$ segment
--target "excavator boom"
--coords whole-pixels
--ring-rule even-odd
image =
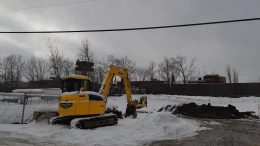
[[[131,103],[132,101],[132,92],[130,83],[128,75],[128,71],[127,69],[112,65],[107,72],[102,83],[101,87],[99,91],[99,93],[103,95],[105,99],[104,100],[106,101],[109,94],[112,81],[112,80],[114,76],[118,76],[122,78],[124,83],[127,99],[127,103]]]
[[[132,91],[128,75],[128,71],[127,69],[112,65],[107,72],[102,83],[99,93],[103,95],[104,100],[107,101],[107,97],[109,93],[112,81],[114,76],[119,76],[123,81],[125,89],[127,100],[127,105],[125,117],[128,116],[133,115],[134,119],[137,115],[136,112],[136,108],[141,108],[145,106],[147,106],[147,97],[145,96],[140,97],[140,99],[139,101],[135,100],[133,102],[132,97]]]

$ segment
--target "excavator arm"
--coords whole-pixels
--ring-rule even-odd
[[[102,94],[105,102],[107,101],[107,97],[109,94],[110,89],[112,81],[114,76],[118,76],[122,79],[123,79],[126,94],[127,98],[127,105],[125,117],[132,115],[133,115],[134,119],[137,115],[136,112],[136,108],[141,108],[147,106],[147,97],[145,96],[140,97],[140,101],[136,100],[132,101],[132,92],[130,83],[128,75],[128,71],[127,69],[112,65],[107,72],[102,83],[99,93]]]
[[[123,79],[124,84],[125,88],[125,90],[127,98],[127,103],[131,103],[132,101],[132,92],[130,83],[128,75],[128,71],[127,69],[112,65],[107,72],[105,76],[100,89],[99,92],[101,94],[104,96],[104,100],[106,101],[109,94],[112,81],[112,80],[114,76],[118,76],[122,79]]]

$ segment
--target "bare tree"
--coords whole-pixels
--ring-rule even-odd
[[[227,65],[226,68],[227,79],[229,83],[232,83],[232,78],[231,69],[229,65]]]
[[[233,70],[233,83],[238,83],[239,81],[239,76],[238,72],[234,67]]]
[[[9,82],[7,81],[11,82],[10,81],[12,82],[14,78],[14,72],[16,56],[15,55],[11,55],[6,57],[3,59],[3,64],[4,78],[4,82]]]
[[[146,68],[138,67],[136,68],[136,72],[138,80],[143,81],[145,81],[148,77],[148,70]]]
[[[64,74],[64,75],[68,76],[72,74],[74,71],[74,65],[73,61],[68,58],[67,58],[63,60],[63,66],[64,72],[63,70]]]
[[[37,81],[45,79],[45,77],[48,72],[48,62],[47,64],[46,60],[33,56],[26,62],[25,69],[25,78],[29,80],[30,81]]]
[[[84,61],[93,62],[94,60],[94,53],[90,50],[89,45],[87,40],[83,40],[85,41],[82,41],[82,48],[80,48],[78,55],[78,59],[82,61]]]
[[[123,57],[118,57],[118,58],[113,55],[108,55],[110,56],[107,56],[106,60],[100,61],[99,64],[101,64],[105,71],[109,68],[110,65],[115,65],[128,69],[129,74],[129,78],[133,79],[135,75],[134,74],[136,70],[135,67],[136,66],[134,61],[133,61],[129,58],[127,56]]]
[[[239,75],[237,69],[233,68],[231,72],[231,68],[228,64],[226,68],[227,79],[229,83],[238,83],[239,81]]]
[[[179,74],[176,64],[176,60],[174,58],[170,58],[164,57],[163,61],[159,64],[158,73],[159,76],[165,81],[169,84],[173,84],[176,80],[178,78]]]
[[[103,80],[103,78],[107,70],[111,64],[111,63],[108,62],[108,56],[105,61],[105,59],[101,60],[96,59],[95,61],[95,65],[94,70],[91,75],[92,75],[92,81],[99,83],[101,83]]]
[[[3,65],[3,61],[0,57],[0,83],[4,81],[4,76]]]
[[[9,55],[3,59],[2,66],[3,80],[5,83],[9,83],[10,86],[14,86],[14,83],[17,87],[19,85],[17,84],[21,81],[23,72],[24,64],[24,62],[22,60],[22,56],[13,55]]]
[[[93,81],[98,83],[102,83],[104,76],[106,71],[103,65],[99,64],[96,64],[95,67],[93,75],[94,74],[93,80],[92,78]]]
[[[155,70],[156,66],[156,65],[154,61],[151,61],[149,64],[147,69],[148,77],[149,80],[154,80],[155,78],[156,72],[156,68]]]
[[[178,70],[180,73],[180,77],[182,81],[184,84],[189,83],[187,82],[195,78],[195,75],[197,71],[196,61],[194,57],[191,61],[192,62],[188,62],[187,58],[183,56],[178,56],[175,58],[177,65]]]
[[[16,73],[15,71],[15,75],[16,79],[15,77],[16,86],[17,88],[20,81],[21,81],[24,69],[24,64],[25,64],[22,60],[22,56],[18,55],[20,56],[17,56],[15,68]]]
[[[47,45],[47,46],[50,52],[49,62],[50,64],[50,71],[51,75],[52,75],[56,78],[60,79],[63,74],[62,74],[64,70],[64,65],[63,60],[64,62],[64,57],[62,53],[59,52],[59,48],[58,47],[54,42],[49,39],[48,38]]]
[[[129,72],[130,76],[135,72],[135,62],[131,60],[131,59],[126,56],[123,57],[114,59],[116,60],[114,60],[115,65],[117,65],[121,67],[127,68]]]
[[[44,80],[46,77],[49,71],[48,64],[47,60],[42,59],[38,58],[36,61],[36,80]]]
[[[116,64],[116,60],[119,60],[113,55],[108,55],[105,62],[104,61],[105,65],[105,66],[109,67],[111,65]]]
[[[30,81],[35,81],[36,79],[36,74],[35,70],[36,66],[36,58],[37,57],[33,56],[28,60],[27,61],[25,67],[25,78]]]
[[[135,71],[136,66],[135,62],[126,56],[124,57],[122,57],[121,60],[121,66],[128,69],[129,75],[130,80],[132,77],[133,79],[133,75],[136,70]]]
[[[1,74],[2,78],[2,82],[6,82],[7,80],[7,78],[8,74],[7,76],[8,72],[8,64],[6,56],[2,61],[1,65],[2,75]]]

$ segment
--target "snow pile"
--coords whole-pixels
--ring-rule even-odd
[[[144,127],[149,128],[146,130],[142,129],[147,133],[141,137],[147,137],[143,139],[153,139],[156,137],[160,139],[173,139],[190,136],[195,134],[195,131],[200,130],[199,123],[195,121],[176,117],[176,116],[170,113],[166,112],[155,112],[155,113],[145,116],[139,124],[142,125],[139,127]]]
[[[71,137],[73,137],[73,141],[77,141],[81,144],[88,143],[88,145],[93,145],[97,144],[104,145],[134,145],[145,142],[153,140],[171,139],[175,139],[190,136],[196,134],[196,131],[204,129],[199,127],[199,123],[191,120],[180,119],[173,115],[168,113],[154,113],[152,114],[139,114],[137,119],[133,119],[129,118],[125,119],[119,121],[118,125],[114,126],[100,128],[93,130],[87,130],[72,129]],[[68,142],[71,142],[70,138],[67,137]]]
[[[151,108],[145,107],[144,107],[140,109],[137,109],[137,112],[140,113],[151,113],[155,112],[155,110]]]
[[[198,122],[191,120],[179,118],[169,113],[164,112],[156,113],[149,114],[139,114],[137,119],[127,118],[119,121],[118,125],[105,127],[101,127],[96,129],[88,130],[74,129],[70,129],[67,127],[56,125],[49,125],[41,123],[31,123],[27,125],[10,125],[0,126],[0,131],[5,132],[12,132],[14,137],[24,138],[25,139],[29,137],[48,141],[48,140],[70,144],[70,143],[80,145],[104,145],[108,146],[135,145],[152,140],[175,139],[190,136],[196,134],[196,131],[206,129],[200,127]]]

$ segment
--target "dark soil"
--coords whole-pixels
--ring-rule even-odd
[[[206,104],[201,105],[197,105],[197,104],[192,102],[192,103],[185,104],[178,106],[166,106],[165,108],[158,110],[161,111],[164,109],[164,110],[172,112],[174,114],[179,114],[190,117],[202,118],[217,119],[232,119],[251,118],[260,118],[250,113],[252,112],[239,112],[236,108],[235,106],[229,104],[227,107],[215,106],[211,106],[211,104],[210,103],[206,105]]]

